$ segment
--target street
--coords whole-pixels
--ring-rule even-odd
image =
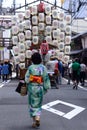
[[[63,79],[63,83],[60,87],[59,85],[59,89],[51,88],[48,92],[44,97],[42,109],[41,122],[40,130],[87,130],[87,87],[84,88],[79,86],[78,90],[73,90],[72,88],[72,84],[68,86],[66,80]],[[17,93],[15,91],[16,87],[18,83],[18,80],[14,79],[10,80],[6,83],[2,84],[0,82],[0,130],[30,130],[35,129],[31,127],[32,121],[29,115],[28,108],[28,102],[27,100],[28,96],[21,96]]]

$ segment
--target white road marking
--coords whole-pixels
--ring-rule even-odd
[[[84,110],[86,109],[84,108],[79,106],[69,103],[59,100],[57,100],[46,104],[42,106],[42,109],[46,110],[55,114],[60,115],[58,116],[63,116],[64,118],[71,119],[77,115]],[[62,104],[72,108],[74,109],[72,110],[67,113],[65,113],[61,111],[57,110],[51,107],[58,104]]]
[[[2,82],[0,86],[1,89],[4,85],[5,85],[11,81],[12,80],[7,80],[7,82]]]

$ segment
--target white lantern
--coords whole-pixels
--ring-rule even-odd
[[[64,51],[64,43],[62,42],[61,41],[58,45],[58,47],[60,51]]]
[[[25,10],[25,17],[26,19],[30,18],[30,10]]]
[[[39,14],[38,18],[39,16],[39,22],[44,22],[44,13],[39,13],[38,16]]]
[[[56,39],[57,39],[58,35],[58,31],[57,30],[53,30],[53,38]]]
[[[33,35],[38,35],[38,26],[33,26],[32,29]]]
[[[31,50],[26,50],[26,58],[31,58],[32,52]]]
[[[66,27],[65,33],[66,31],[66,34],[70,35],[71,33],[71,27],[72,26],[68,25]]]
[[[20,69],[25,69],[25,63],[20,63],[19,65]]]
[[[18,46],[13,46],[13,51],[14,55],[18,55],[19,51],[19,50]]]
[[[31,45],[31,40],[27,40],[26,39],[25,44],[26,49],[30,49]]]
[[[51,35],[47,36],[46,37],[46,42],[51,44],[52,43],[52,39]]]
[[[22,22],[24,18],[23,14],[22,13],[18,13],[18,18],[20,22]]]
[[[44,30],[45,26],[45,24],[43,23],[39,23],[38,27],[39,25],[39,30],[42,31]]]
[[[65,20],[66,20],[66,24],[71,24],[71,15],[66,15]]]
[[[38,43],[38,36],[33,36],[32,41],[34,45],[37,45]]]
[[[65,33],[64,32],[60,32],[60,40],[63,41],[64,41],[65,35]]]
[[[17,45],[18,43],[18,37],[16,36],[12,36],[12,41],[13,45]]]
[[[52,17],[54,18],[58,18],[58,10],[54,9],[53,11],[52,9]]]
[[[58,40],[53,40],[53,45],[57,47],[58,45]]]
[[[51,24],[51,16],[47,16],[46,14],[46,24]]]
[[[19,30],[18,31],[18,26],[12,26],[12,34],[14,35],[18,34]]]
[[[66,64],[68,64],[70,57],[66,55],[64,55],[63,59]]]
[[[64,52],[59,52],[58,55],[58,59],[62,60],[64,56]]]
[[[46,35],[51,35],[52,29],[52,27],[50,26],[46,26]]]
[[[37,25],[38,23],[38,17],[36,16],[32,16],[32,23],[33,25]]]
[[[65,31],[65,23],[60,21],[59,23],[59,27],[61,31]]]
[[[22,32],[24,29],[23,23],[19,23],[18,26],[19,32]]]
[[[36,15],[38,11],[37,8],[37,6],[32,6],[32,15]]]
[[[25,25],[25,29],[30,29],[31,28],[31,24],[30,20],[25,20],[24,27]]]
[[[70,44],[71,42],[71,36],[65,36],[65,44]]]
[[[48,16],[51,12],[51,6],[47,5],[45,7],[45,12]]]
[[[59,12],[59,18],[60,20],[64,20],[64,15],[65,17],[64,12]]]
[[[29,30],[25,30],[25,38],[27,39],[31,39],[31,31]]]
[[[53,20],[52,25],[53,29],[57,29],[59,25],[59,24],[58,20]]]
[[[69,46],[65,46],[65,54],[70,54],[70,49],[72,48]]]
[[[19,53],[19,56],[20,62],[24,62],[25,60],[25,53]]]
[[[25,37],[24,33],[20,33],[18,34],[19,42],[24,42],[25,41]]]
[[[24,43],[19,43],[19,52],[25,52],[25,47]]]

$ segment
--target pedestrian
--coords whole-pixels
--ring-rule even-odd
[[[4,81],[6,81],[7,83],[9,71],[9,67],[7,61],[5,61],[2,67],[3,80]]]
[[[68,64],[68,83],[66,84],[70,84],[70,82],[72,79],[72,60],[70,60]]]
[[[9,60],[8,64],[9,74],[9,78],[12,79],[12,70],[13,66],[11,62]]]
[[[32,54],[31,60],[32,62],[33,63],[29,66],[25,75],[25,81],[28,87],[28,96],[29,108],[30,116],[33,120],[32,128],[33,127],[39,127],[40,125],[40,121],[41,109],[43,100],[43,96],[47,91],[50,87],[50,81],[47,71],[46,67],[42,64],[42,61],[41,56],[38,52],[34,52],[36,53]]]
[[[80,81],[82,86],[84,86],[86,75],[87,70],[87,66],[82,62],[80,65],[81,69],[80,70]]]
[[[78,85],[80,77],[80,65],[77,58],[76,58],[74,62],[73,60],[72,67],[72,75],[73,85],[73,89],[77,89],[78,87]]]

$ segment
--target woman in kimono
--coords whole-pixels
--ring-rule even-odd
[[[25,75],[25,81],[28,87],[28,94],[29,110],[30,115],[33,119],[33,122],[32,127],[36,127],[40,126],[40,120],[41,108],[43,100],[43,96],[47,91],[50,87],[50,82],[46,67],[40,62],[42,62],[41,55],[37,52],[36,52],[32,55],[31,59],[32,63],[33,64],[29,66],[27,71]]]

